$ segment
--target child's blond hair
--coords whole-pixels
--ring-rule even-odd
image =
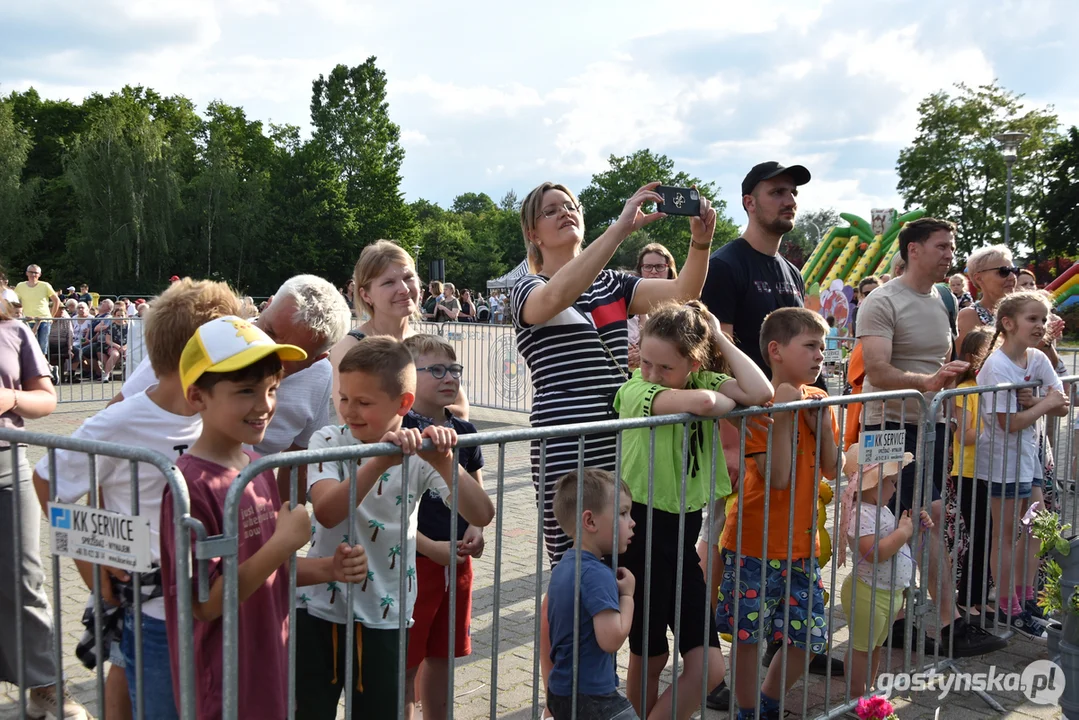
[[[188,341],[193,337],[200,326],[218,317],[241,314],[243,306],[241,301],[226,283],[206,280],[194,280],[186,277],[174,283],[159,296],[153,299],[143,321],[146,351],[155,374],[158,378],[178,372],[181,356]]]
[[[582,511],[590,511],[598,514],[614,502],[615,477],[611,472],[596,468],[585,468],[580,485],[582,490]],[[558,480],[553,505],[554,514],[564,533],[570,538],[574,538],[577,524],[577,501],[578,475],[575,469]],[[621,486],[621,493],[632,501],[632,495],[629,487],[624,480],[618,480]]]

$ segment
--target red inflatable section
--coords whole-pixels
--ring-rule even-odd
[[[1051,292],[1054,291],[1072,277],[1079,271],[1079,262],[1076,262],[1064,273],[1055,279],[1054,281],[1047,285],[1045,289]]]

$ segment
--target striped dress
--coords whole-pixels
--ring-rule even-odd
[[[574,304],[542,324],[530,325],[523,322],[522,309],[531,292],[548,281],[546,277],[529,274],[520,279],[511,292],[510,305],[519,351],[529,366],[534,387],[533,407],[530,419],[532,427],[540,427],[612,419],[616,417],[612,408],[613,397],[626,378],[624,374],[628,364],[628,309],[640,278],[620,272],[604,270]],[[545,545],[553,568],[573,543],[561,530],[553,512],[554,486],[560,477],[577,467],[578,438],[574,436],[547,440],[546,475],[540,476],[540,441],[533,441],[531,449],[532,474],[538,506],[542,507]],[[616,459],[616,434],[585,436],[585,466],[615,471]]]

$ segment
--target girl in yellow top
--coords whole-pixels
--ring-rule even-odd
[[[986,601],[990,575],[986,560],[989,554],[992,540],[992,521],[988,510],[989,490],[987,481],[975,479],[975,448],[978,434],[977,421],[979,406],[979,395],[975,392],[954,397],[950,423],[953,431],[951,482],[953,486],[952,502],[957,503],[966,531],[966,537],[962,536],[956,527],[954,542],[958,543],[959,572],[957,586],[957,603],[965,608],[981,610]],[[958,389],[972,389],[977,387],[976,372],[990,348],[993,332],[987,328],[978,328],[967,333],[960,349],[960,360],[970,363],[970,367],[959,379]]]

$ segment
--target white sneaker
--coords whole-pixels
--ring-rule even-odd
[[[48,720],[89,720],[89,715],[81,704],[66,692],[63,698],[62,708],[59,704],[55,685],[30,689],[28,694],[27,713],[28,717],[36,719],[44,718]]]

